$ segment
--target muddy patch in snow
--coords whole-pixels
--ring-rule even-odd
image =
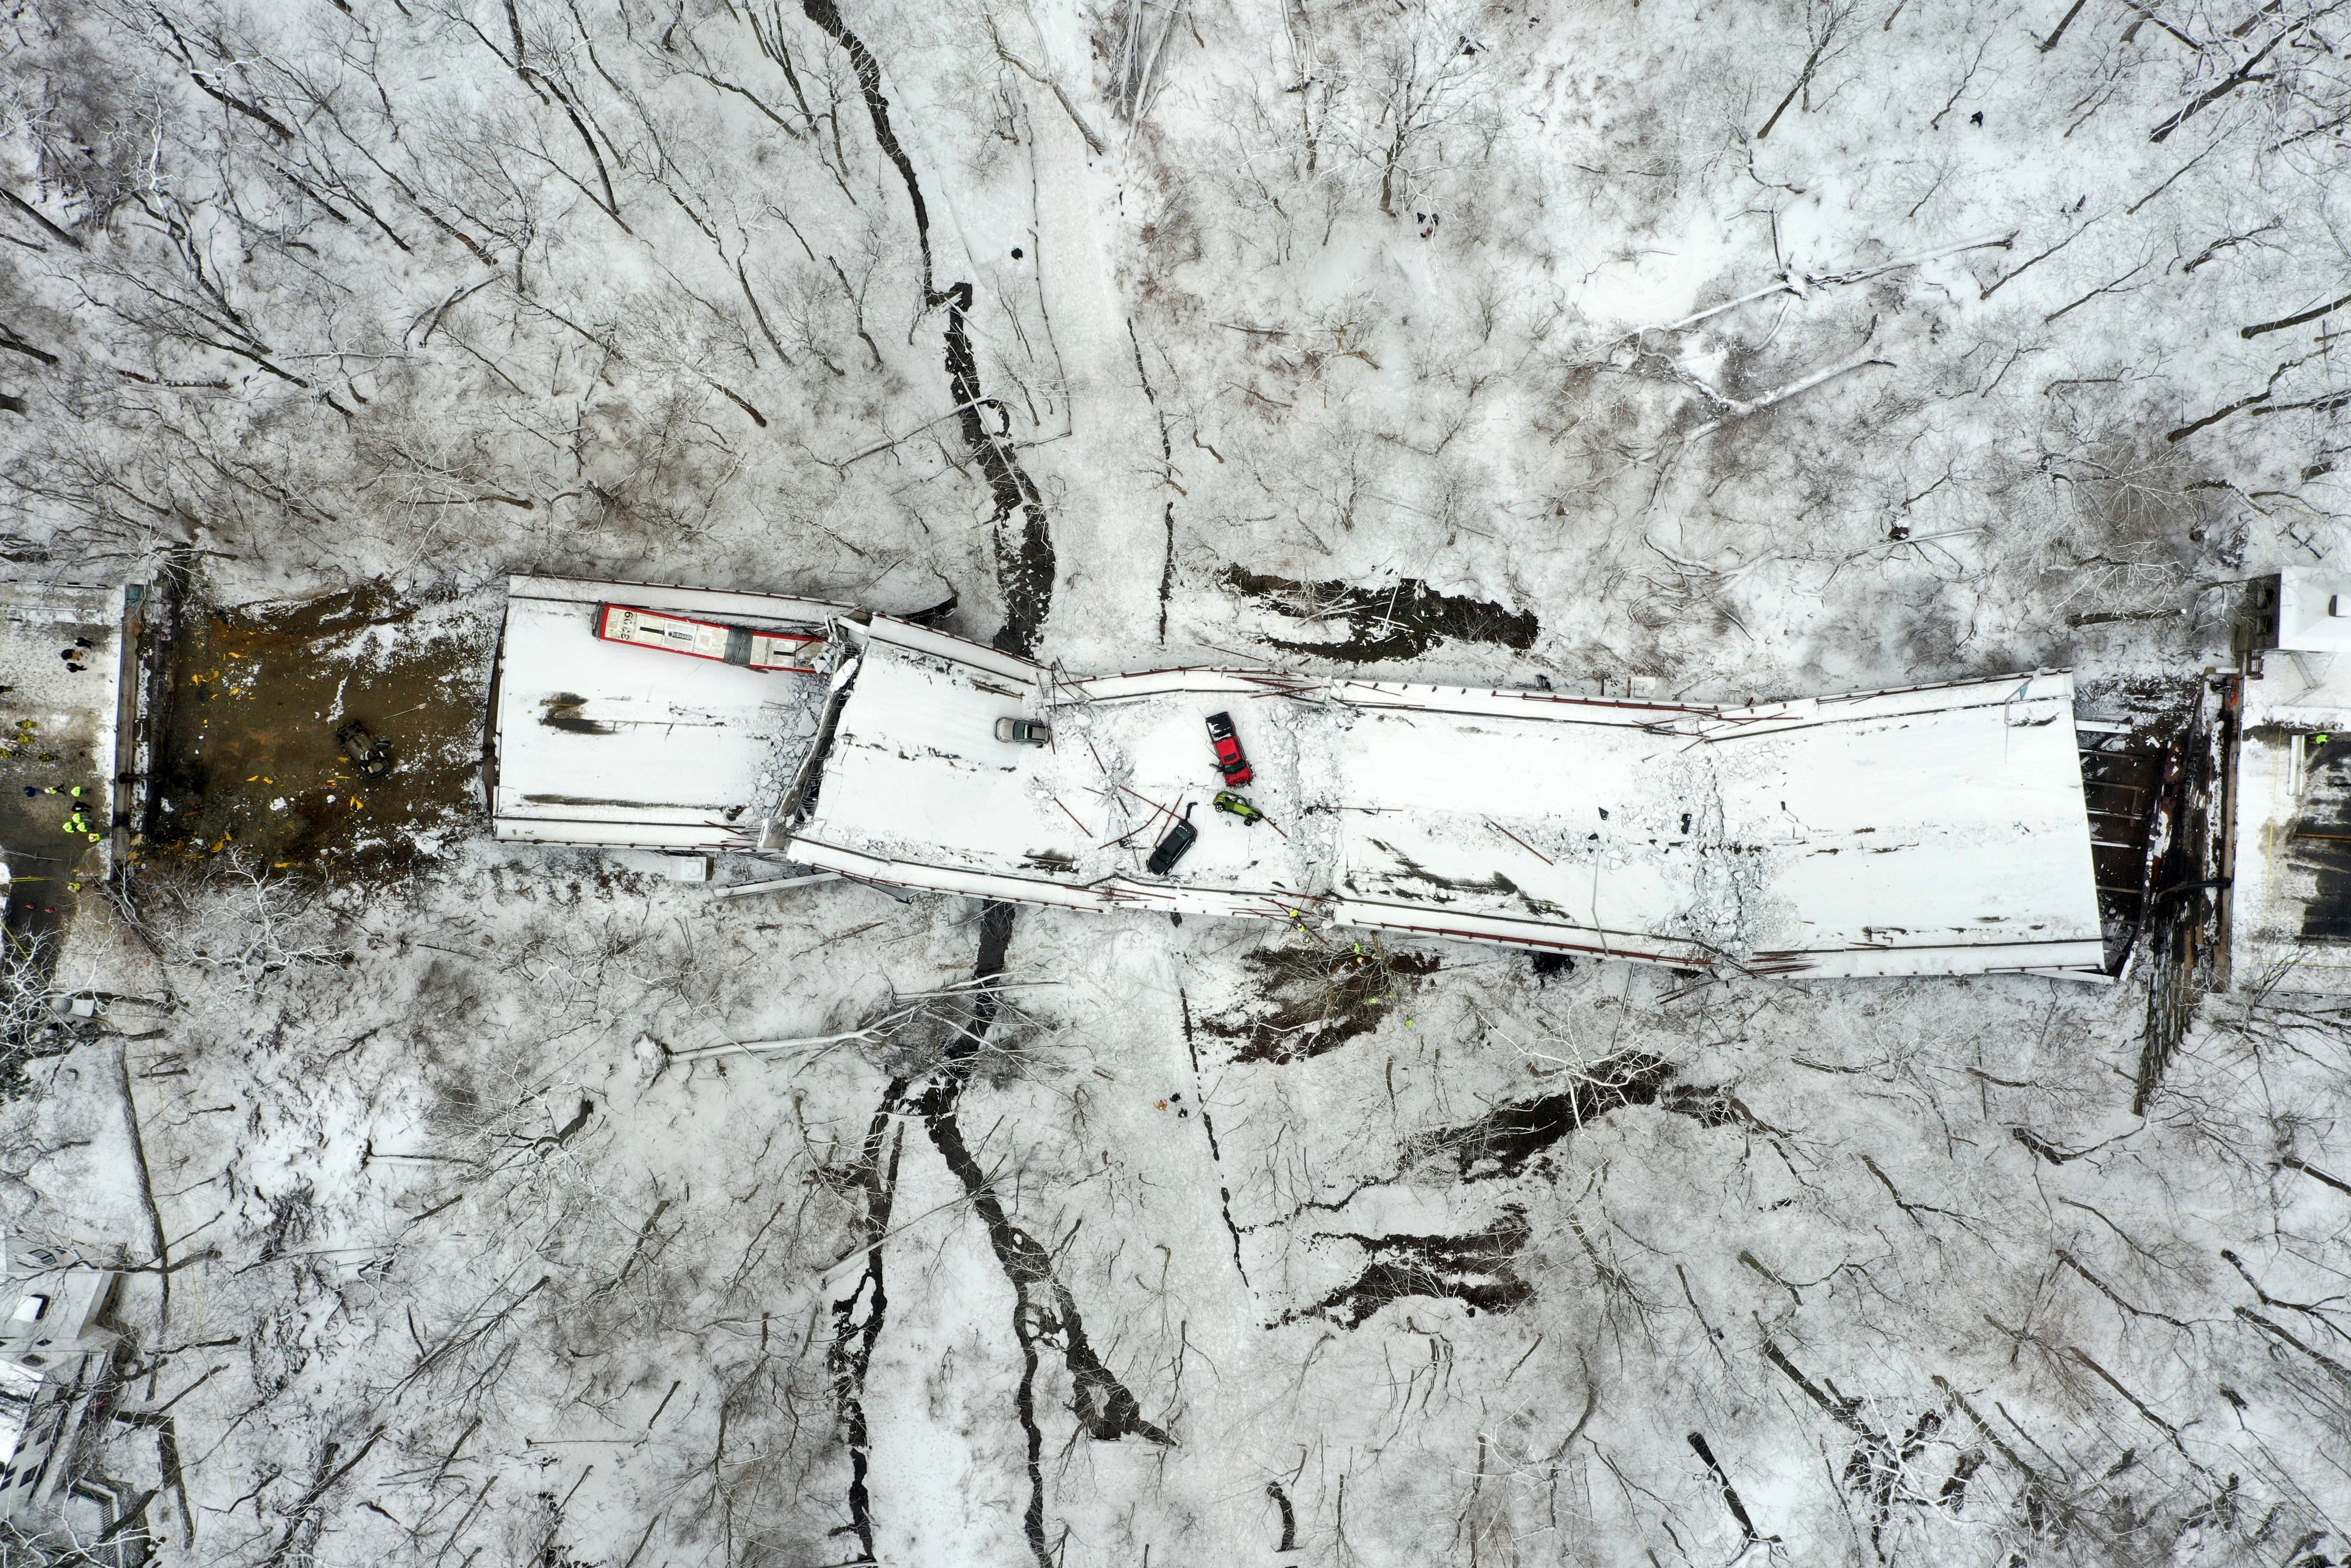
[[[1540,627],[1532,612],[1511,612],[1494,602],[1436,591],[1421,580],[1404,579],[1384,588],[1363,588],[1337,580],[1309,582],[1255,573],[1233,564],[1222,574],[1225,584],[1280,616],[1336,633],[1310,640],[1261,635],[1261,642],[1282,652],[1357,664],[1419,658],[1445,640],[1491,643],[1520,651],[1531,648]]]
[[[1511,1204],[1485,1229],[1465,1235],[1371,1235],[1333,1231],[1314,1237],[1315,1244],[1351,1243],[1364,1249],[1364,1265],[1356,1278],[1310,1305],[1284,1314],[1283,1322],[1317,1315],[1348,1329],[1356,1329],[1386,1304],[1409,1297],[1456,1298],[1474,1311],[1508,1312],[1531,1299],[1533,1285],[1517,1271],[1515,1260],[1532,1231],[1522,1208]]]
[[[1238,1062],[1287,1062],[1320,1055],[1373,1030],[1409,997],[1418,981],[1441,967],[1436,956],[1391,951],[1375,940],[1341,944],[1317,939],[1305,946],[1259,949],[1242,956],[1257,991],[1236,1009],[1201,1019],[1202,1032],[1238,1042],[1231,1059]]]
[[[1418,1158],[1453,1165],[1463,1181],[1552,1174],[1547,1152],[1562,1140],[1614,1113],[1635,1106],[1654,1106],[1713,1127],[1737,1122],[1768,1134],[1775,1131],[1758,1123],[1725,1088],[1674,1083],[1678,1067],[1663,1058],[1642,1051],[1612,1055],[1578,1071],[1567,1087],[1548,1094],[1499,1103],[1473,1121],[1427,1133],[1415,1141],[1412,1153]]]
[[[305,601],[220,609],[188,605],[172,651],[170,711],[159,740],[153,810],[133,853],[142,858],[192,860],[237,853],[262,866],[334,880],[398,874],[472,830],[479,816],[479,771],[494,621],[478,605],[405,603],[377,584]],[[389,775],[364,779],[337,738],[337,728],[354,719],[390,747],[394,761]]]

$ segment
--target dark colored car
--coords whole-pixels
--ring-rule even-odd
[[[1166,875],[1197,839],[1197,831],[1187,819],[1191,808],[1187,807],[1186,818],[1175,821],[1155,846],[1146,863],[1146,871],[1153,875]]]
[[[1220,712],[1207,716],[1207,723],[1218,767],[1228,785],[1235,789],[1248,785],[1253,779],[1253,770],[1243,751],[1228,713]]]
[[[381,778],[392,771],[395,760],[389,741],[374,736],[361,721],[350,720],[335,730],[335,739],[361,777],[371,779]]]

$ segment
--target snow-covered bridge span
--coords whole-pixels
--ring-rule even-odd
[[[500,766],[567,746],[590,780],[607,754],[651,778],[677,734],[744,799],[606,801],[604,821],[549,825],[503,785],[493,793],[500,837],[703,850],[764,849],[815,867],[901,886],[1092,909],[1139,909],[1342,924],[1652,961],[1697,969],[1853,976],[2097,970],[2104,953],[2067,674],[2056,672],[1732,708],[1229,670],[1186,669],[1073,679],[1029,661],[888,617],[832,618],[829,678],[716,668],[645,649],[598,647],[588,656],[592,595],[559,596],[526,650],[510,619],[498,713]],[[1213,711],[1231,712],[1257,773],[1245,793],[1272,821],[1254,827],[1209,809],[1219,781],[1203,724]],[[574,687],[590,678],[657,685],[672,694],[563,692],[554,725],[526,671],[543,665]],[[1169,875],[1144,871],[1153,843],[1187,807],[1200,839]],[[1007,716],[1047,720],[1053,740],[1045,748],[998,740],[995,723]],[[689,720],[738,703],[735,729]],[[598,705],[632,717],[590,734]],[[631,810],[666,817],[658,832],[622,821]],[[570,658],[545,657],[549,636],[570,638]],[[588,784],[563,799],[595,804]]]

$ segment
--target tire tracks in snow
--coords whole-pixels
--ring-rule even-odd
[[[992,641],[1000,651],[1031,656],[1050,611],[1058,565],[1049,521],[1038,487],[1017,459],[1008,438],[1009,417],[1000,402],[985,395],[966,324],[975,296],[970,282],[957,282],[942,290],[935,285],[928,212],[914,164],[895,135],[878,64],[862,41],[845,23],[834,0],[802,0],[803,15],[843,49],[852,61],[877,143],[898,171],[910,200],[921,258],[925,306],[946,306],[945,361],[952,401],[967,446],[988,484],[994,504],[990,528],[1007,621]],[[989,431],[985,411],[1002,415],[1006,430]],[[1016,538],[1010,528],[1016,513],[1020,520]]]

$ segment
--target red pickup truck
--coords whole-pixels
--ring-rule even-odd
[[[1217,765],[1228,785],[1235,789],[1246,786],[1253,778],[1253,769],[1245,756],[1228,713],[1220,712],[1207,716],[1207,723]]]

